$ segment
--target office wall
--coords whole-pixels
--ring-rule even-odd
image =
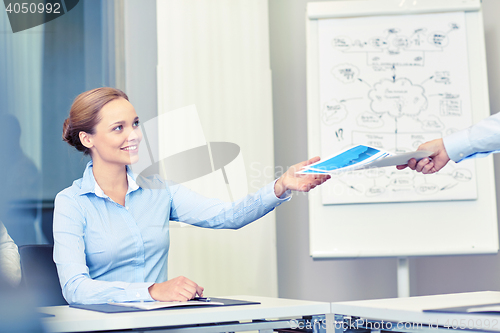
[[[196,105],[201,130],[194,133],[187,128],[174,139],[161,140],[159,150],[166,155],[170,147],[184,147],[195,137],[204,136],[204,142],[224,142],[238,145],[243,160],[233,175],[224,167],[234,200],[242,197],[233,190],[239,187],[243,196],[258,189],[273,180],[272,175],[265,172],[273,167],[273,145],[271,77],[269,58],[268,4],[266,0],[177,0],[169,1],[157,0],[158,73],[158,113],[165,114],[192,104]],[[277,276],[275,232],[275,217],[272,213],[239,230],[217,230],[203,229],[182,224],[170,224],[171,245],[169,256],[169,279],[182,274],[205,287],[207,295],[241,294],[277,296]],[[218,184],[203,187],[205,196],[214,197],[225,187],[222,179]],[[161,124],[159,138],[175,131],[170,124]],[[195,187],[208,178],[200,177],[190,183]],[[207,176],[217,174],[221,169],[217,169]]]
[[[183,1],[129,0],[124,2],[125,88],[143,124],[162,113],[191,104],[196,104],[206,140],[232,142],[240,146],[247,173],[249,191],[254,192],[261,186],[272,180],[272,175],[264,175],[260,168],[273,169],[271,89],[269,55],[267,2],[250,0],[234,1]],[[277,296],[277,282],[274,214],[271,213],[261,220],[240,230],[202,230],[198,228],[171,225],[171,244],[169,258],[169,278],[184,275],[205,287],[208,295],[249,294],[271,296]],[[161,80],[170,86],[160,96],[167,108],[158,110],[157,64],[170,70]],[[158,134],[148,133],[148,137],[158,137]],[[259,176],[255,176],[255,168],[259,168]]]
[[[157,61],[156,0],[128,0],[123,2],[124,8],[124,28],[125,86],[125,90],[134,106],[143,123],[157,116],[157,88],[156,71]]]
[[[292,204],[281,206],[276,212],[278,273],[278,291],[280,297],[326,301],[336,301],[393,297],[397,297],[396,258],[344,260],[313,260],[309,255],[308,218],[308,204],[306,196],[296,195]],[[270,49],[273,80],[273,97],[275,162],[276,168],[288,166],[307,158],[306,105],[306,53],[305,20],[306,0],[269,0]],[[489,256],[467,256],[415,258],[410,260],[411,295],[420,295],[481,290],[500,290],[500,255]],[[500,7],[498,0],[483,0],[491,111],[500,110],[500,97],[498,93],[500,86],[500,23],[497,18]],[[497,176],[500,171],[500,156],[496,156]],[[500,177],[496,176],[496,185],[500,189]],[[480,211],[477,219],[481,218]]]

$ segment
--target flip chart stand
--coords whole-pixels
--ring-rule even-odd
[[[399,257],[397,263],[397,280],[398,294],[398,298],[406,297],[410,297],[410,286],[409,263],[409,257]]]
[[[408,297],[410,293],[409,257],[419,257],[499,253],[497,203],[495,191],[493,162],[491,157],[468,162],[474,163],[476,185],[464,192],[463,200],[458,198],[436,200],[416,195],[409,201],[401,202],[398,197],[391,201],[354,203],[349,196],[340,196],[334,191],[309,195],[309,220],[310,254],[314,259],[375,258],[391,257],[397,259],[397,288],[399,297]],[[470,106],[473,124],[489,116],[488,86],[484,37],[484,29],[480,0],[421,0],[415,1],[389,0],[359,1],[332,1],[308,2],[306,18],[307,54],[307,115],[308,155],[313,156],[322,154],[321,127],[326,124],[321,109],[330,112],[328,99],[320,100],[320,91],[332,91],[331,86],[342,86],[331,72],[337,63],[330,57],[332,48],[353,51],[359,41],[345,39],[351,36],[350,28],[358,24],[360,31],[366,26],[376,26],[372,22],[378,22],[379,29],[403,28],[398,21],[408,14],[436,14],[436,18],[424,24],[429,33],[439,31],[444,16],[460,16],[462,36],[455,35],[454,43],[466,43],[466,52],[449,58],[466,57],[470,84]],[[345,127],[338,125],[349,116],[354,127],[354,113],[348,114],[349,108],[333,96],[340,107],[331,110],[342,110],[341,114],[336,113],[329,135],[334,137],[333,142],[347,140]],[[358,60],[353,57],[348,63],[355,69],[347,74],[358,73],[358,64],[367,72],[366,57]],[[342,17],[347,19],[335,20],[340,34],[330,34],[324,29],[329,20]],[[358,192],[351,183],[338,186],[354,196]],[[433,219],[421,219],[421,211],[432,214]],[[363,96],[368,103],[369,93],[358,93],[354,87],[355,96]],[[390,178],[411,177],[394,171]],[[358,237],[337,237],[333,243],[331,237],[333,235],[354,235]],[[365,81],[345,82],[366,87]],[[448,129],[455,126],[447,121],[442,125]],[[470,191],[476,191],[478,198],[469,197]],[[412,71],[408,67],[407,77],[413,79]],[[413,81],[421,83],[420,72]],[[323,200],[328,196],[335,199],[327,203]],[[374,76],[373,82],[382,82],[381,78]],[[481,219],[473,216],[481,211]],[[429,66],[430,76],[435,70]],[[357,33],[352,32],[352,37],[357,39]],[[461,68],[453,68],[458,74]],[[395,188],[395,193],[404,192]],[[375,36],[370,32],[366,37]],[[325,81],[319,80],[322,74]],[[459,164],[458,169],[466,164]],[[354,140],[351,134],[350,143]]]

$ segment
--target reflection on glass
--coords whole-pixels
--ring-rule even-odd
[[[2,149],[0,149],[0,173],[3,177],[2,186],[2,190],[0,193],[0,219],[8,230],[10,236],[18,246],[28,244],[35,244],[36,240],[35,223],[37,218],[39,193],[40,189],[40,180],[39,171],[33,161],[27,157],[20,146],[21,128],[19,122],[15,116],[7,114],[2,117],[4,127],[0,132],[0,141],[2,144]]]
[[[40,320],[40,314],[37,313],[33,305],[35,300],[30,291],[15,287],[20,282],[19,254],[16,259],[17,248],[6,232],[6,230],[0,222],[0,332],[29,332],[33,333],[40,332],[44,332]]]
[[[17,246],[9,235],[4,225],[0,221],[0,271],[5,279],[7,283],[13,287],[17,287],[21,280],[21,275],[20,258]]]
[[[0,332],[37,331],[41,329],[33,308],[37,294],[22,287],[12,288],[20,278],[15,268],[9,272],[8,266],[16,261],[15,254],[8,252],[22,245],[46,243],[52,243],[52,226],[53,204],[55,195],[82,174],[87,161],[78,154],[72,152],[61,139],[61,124],[66,117],[73,97],[84,90],[105,85],[114,85],[115,66],[114,23],[109,18],[115,17],[113,1],[97,0],[75,2],[71,11],[66,0],[67,13],[52,21],[21,32],[12,33],[7,13],[0,10],[0,118],[2,122],[0,129],[0,170],[2,177],[2,187],[0,191],[0,220],[6,228],[0,227],[0,307]]]

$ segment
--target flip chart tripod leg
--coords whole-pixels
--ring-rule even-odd
[[[398,296],[399,298],[404,297],[410,297],[410,285],[409,262],[409,257],[398,257],[397,270],[397,276]]]

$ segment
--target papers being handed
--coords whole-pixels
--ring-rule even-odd
[[[162,308],[179,307],[185,306],[216,305],[224,305],[224,303],[218,302],[213,302],[190,300],[191,301],[179,302],[162,302],[158,301],[150,302],[137,302],[115,303],[109,303],[114,305],[137,308],[144,310],[153,310]]]
[[[394,154],[368,146],[363,145],[359,145],[354,147],[344,150],[328,158],[307,166],[296,173],[301,174],[332,174],[363,169],[374,168],[407,164],[410,159],[414,158],[418,161],[423,158],[430,156],[433,152],[424,150],[398,154]]]

